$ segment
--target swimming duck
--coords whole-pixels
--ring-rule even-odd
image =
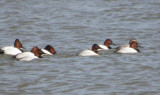
[[[83,52],[79,53],[79,56],[99,56],[98,51],[102,48],[98,46],[100,45],[94,44],[93,45],[91,51],[90,49],[82,51]]]
[[[111,39],[106,39],[103,45],[97,45],[103,49],[100,50],[104,50],[113,49],[109,46],[112,45],[117,45],[113,43]]]
[[[16,55],[20,53],[22,53],[23,50],[22,49],[23,47],[19,40],[20,39],[16,39],[14,43],[14,46],[6,46],[0,49],[0,54],[14,55]]]
[[[42,56],[40,55],[44,54],[43,51],[36,46],[34,46],[31,50],[31,52],[24,52],[16,55],[15,58],[16,58],[20,61],[28,61],[32,60],[36,58],[42,58]]]
[[[45,48],[41,49],[44,53],[44,55],[51,55],[56,54],[56,52],[54,48],[50,45],[47,45]]]
[[[129,44],[131,45],[123,45],[115,49],[117,50],[114,52],[121,53],[136,53],[140,52],[138,48],[138,43],[135,41],[133,41]]]

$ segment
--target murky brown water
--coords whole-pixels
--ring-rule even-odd
[[[45,56],[44,58],[27,62],[19,62],[9,56],[4,55],[0,55],[0,93],[3,95],[26,95],[30,94],[39,95],[109,95],[160,95],[160,43],[160,0],[144,0],[142,1],[136,0],[83,0],[13,0],[0,0],[0,47],[12,45],[15,39],[19,38],[28,51],[29,50],[36,45],[42,48],[46,45],[49,44],[53,45],[58,54],[53,56]],[[109,38],[119,45],[128,43],[130,38],[136,38],[141,43],[144,48],[140,48],[141,53],[137,54],[113,54],[113,50],[101,52],[101,56],[97,57],[78,57],[76,54],[83,50],[91,47],[95,43],[102,44],[106,38]]]

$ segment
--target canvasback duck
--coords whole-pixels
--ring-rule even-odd
[[[83,52],[79,53],[79,56],[99,56],[98,51],[102,48],[100,47],[96,44],[93,44],[91,51],[90,49],[82,51]]]
[[[50,45],[47,45],[45,48],[41,49],[44,53],[44,55],[51,55],[56,54],[56,52],[54,48]]]
[[[123,45],[115,49],[117,50],[114,52],[121,53],[136,53],[140,52],[138,48],[138,43],[136,41],[132,41],[130,44],[130,46],[128,45]]]
[[[136,38],[132,38],[131,40],[130,38],[129,44],[122,45],[116,48],[117,49],[120,47],[130,47],[130,45],[132,42],[136,42],[138,44],[138,40],[137,42]],[[143,48],[143,47],[138,45],[138,48],[139,47]]]
[[[36,58],[42,58],[42,56],[40,55],[44,54],[43,51],[36,46],[34,46],[31,50],[31,52],[24,52],[16,55],[15,58],[16,58],[20,61],[28,61],[32,60]]]
[[[22,49],[23,47],[19,40],[20,39],[16,39],[14,43],[14,46],[7,46],[0,49],[0,54],[14,55],[16,55],[20,53],[22,53]]]
[[[112,45],[117,45],[113,43],[111,39],[106,39],[103,45],[99,45],[99,47],[103,48],[100,50],[104,50],[113,49],[109,46]]]

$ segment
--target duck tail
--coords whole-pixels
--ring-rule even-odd
[[[4,50],[0,49],[0,54],[4,54]]]

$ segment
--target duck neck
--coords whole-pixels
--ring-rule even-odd
[[[96,53],[98,53],[97,49],[96,48],[92,48],[92,51]]]
[[[107,47],[110,47],[110,44],[109,43],[105,43],[103,44]]]

